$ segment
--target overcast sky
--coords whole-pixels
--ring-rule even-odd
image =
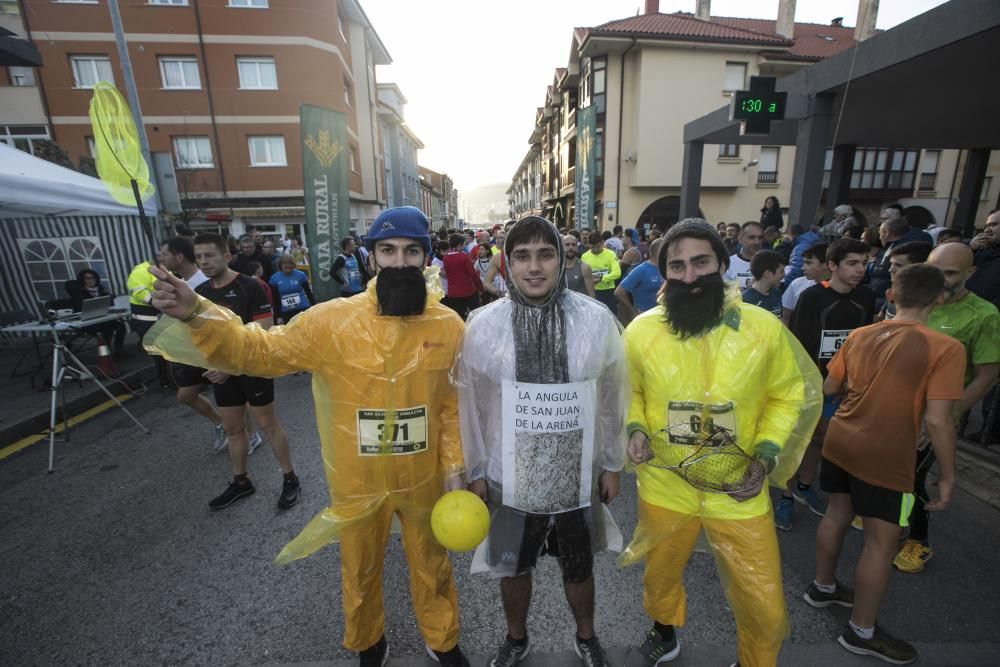
[[[396,82],[408,100],[405,119],[426,146],[419,155],[421,165],[450,174],[460,191],[487,184],[509,181],[527,151],[536,107],[543,105],[546,86],[552,82],[554,68],[567,66],[574,26],[591,26],[634,15],[644,6],[644,0],[429,0],[425,2],[402,2],[398,0],[359,0],[394,61],[392,65],[378,68],[379,82]],[[844,25],[855,25],[859,0],[797,0],[796,21],[828,24],[834,17],[844,17]],[[885,30],[943,3],[945,0],[880,0],[877,27]],[[774,18],[779,0],[711,0],[712,15],[757,18]],[[694,12],[695,0],[660,0],[660,13]]]

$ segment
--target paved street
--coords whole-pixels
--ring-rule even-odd
[[[209,451],[210,427],[173,401],[172,395],[157,389],[128,404],[154,433],[144,437],[119,411],[107,411],[74,430],[71,443],[58,445],[57,473],[45,474],[45,445],[34,446],[0,463],[0,664],[246,664],[335,663],[352,658],[340,645],[342,628],[338,550],[335,544],[306,560],[281,568],[271,562],[279,550],[327,502],[307,374],[278,381],[278,415],[289,434],[304,493],[301,503],[286,513],[275,509],[281,473],[266,446],[253,455],[249,465],[258,493],[226,510],[210,514],[206,501],[223,489],[230,475],[226,457]],[[932,525],[937,554],[923,574],[894,576],[881,620],[888,629],[918,644],[924,665],[1000,665],[1000,580],[994,575],[1000,551],[1000,512],[959,491],[955,504]],[[781,661],[789,665],[879,664],[850,657],[832,642],[847,619],[846,611],[816,611],[799,598],[812,574],[813,539],[817,519],[797,506],[795,531],[781,535],[784,575],[792,631]],[[698,552],[688,567],[689,619],[681,634],[684,665],[727,665],[734,661],[734,628],[710,557]],[[619,571],[608,553],[598,557],[598,634],[615,659],[639,638],[649,624],[641,609],[641,566]],[[462,645],[476,665],[484,665],[504,629],[496,583],[468,573],[470,555],[454,557],[462,617]],[[540,568],[530,619],[533,654],[527,665],[574,665],[568,650],[573,631],[553,561]],[[406,569],[397,535],[386,557],[387,634],[395,664],[428,664],[410,612]],[[627,536],[635,525],[635,479],[627,476],[622,496],[611,507]],[[850,532],[846,555],[857,556],[862,534]]]

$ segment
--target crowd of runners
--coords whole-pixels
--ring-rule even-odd
[[[382,564],[393,516],[401,524],[416,618],[430,657],[446,666],[469,664],[458,645],[459,613],[450,560],[430,531],[429,511],[443,492],[466,487],[486,501],[491,517],[490,532],[473,557],[472,570],[498,579],[507,627],[490,667],[513,667],[531,650],[528,617],[534,567],[542,554],[557,558],[576,631],[572,646],[585,665],[608,664],[595,630],[593,557],[604,549],[620,551],[620,566],[644,561],[643,599],[620,604],[642,604],[650,623],[625,660],[630,667],[648,667],[677,658],[687,608],[682,574],[700,531],[707,537],[735,620],[738,666],[774,665],[788,630],[776,529],[793,530],[795,504],[823,517],[816,534],[816,572],[801,604],[851,607],[851,619],[837,640],[846,650],[902,665],[917,658],[914,646],[885,632],[876,621],[892,568],[918,574],[930,559],[929,516],[949,504],[954,489],[956,437],[971,409],[992,404],[1000,361],[1000,318],[996,306],[1000,211],[990,214],[986,228],[967,245],[945,229],[913,230],[895,208],[885,209],[876,233],[858,225],[850,207],[838,207],[837,219],[815,231],[792,226],[784,233],[777,200],[764,206],[761,221],[732,226],[688,218],[661,231],[562,229],[537,216],[474,233],[430,229],[426,217],[412,206],[385,210],[359,244],[345,237],[336,266],[343,297],[318,304],[290,261],[261,282],[254,266],[236,266],[225,239],[211,234],[167,240],[156,262],[135,268],[134,313],[145,317],[144,346],[168,359],[179,399],[215,426],[214,447],[228,450],[234,478],[208,505],[220,510],[253,493],[246,457],[261,439],[269,444],[285,475],[278,507],[294,506],[300,493],[287,438],[275,415],[273,378],[293,373],[311,372],[317,426],[331,502],[278,554],[279,563],[307,556],[336,539],[340,542],[345,648],[358,653],[362,667],[382,667],[388,658],[382,603]],[[709,450],[723,442],[737,446],[748,471],[739,484],[708,490],[661,454],[672,447]],[[629,540],[621,534],[609,505],[618,494],[623,469],[637,474],[639,522]],[[850,527],[863,530],[864,546],[850,586],[833,578]],[[206,381],[214,388],[215,406],[199,391]],[[253,438],[250,413],[265,437]]]

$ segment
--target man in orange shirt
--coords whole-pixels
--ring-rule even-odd
[[[894,277],[891,295],[897,306],[896,318],[852,331],[828,365],[824,394],[845,396],[828,426],[822,449],[821,486],[828,495],[828,509],[817,531],[816,579],[803,596],[811,606],[823,608],[834,604],[853,608],[849,625],[837,641],[851,653],[874,656],[899,665],[912,662],[918,656],[913,646],[888,634],[875,623],[878,607],[886,589],[898,541],[912,509],[917,438],[922,416],[939,464],[938,500],[927,504],[927,510],[943,509],[949,503],[954,483],[955,430],[952,415],[954,403],[962,397],[966,355],[961,343],[925,326],[931,311],[943,299],[944,277],[940,270],[925,263],[902,268]],[[855,515],[863,517],[864,548],[855,570],[856,593],[836,583],[834,575],[845,533]]]

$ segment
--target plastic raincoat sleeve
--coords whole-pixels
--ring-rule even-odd
[[[442,470],[447,477],[451,477],[464,474],[466,469],[462,440],[460,433],[457,392],[449,391],[443,399],[439,415],[440,431],[440,441],[439,458]],[[468,477],[466,481],[470,481],[475,478]]]
[[[623,337],[630,385],[630,399],[627,416],[626,435],[630,438],[636,431],[641,432],[647,436],[651,435],[650,427],[646,422],[646,410],[644,388],[644,369],[645,361],[643,351],[637,348],[638,343],[637,336],[630,336],[627,330]]]
[[[461,441],[468,482],[485,478],[488,459],[488,454],[483,436],[485,415],[480,414],[478,400],[486,400],[491,393],[496,393],[496,400],[500,400],[497,381],[479,372],[473,365],[477,353],[475,349],[477,331],[481,329],[476,323],[473,315],[467,324],[467,329],[455,368],[453,380],[458,389],[458,414],[461,431]]]
[[[616,323],[612,323],[606,335],[605,354],[606,365],[598,378],[596,386],[598,430],[603,436],[601,459],[598,462],[601,469],[614,472],[622,470],[625,460],[627,440],[623,432],[630,394],[624,346],[620,330]]]
[[[336,341],[336,337],[322,330],[324,321],[329,322],[332,316],[322,314],[329,308],[336,308],[336,302],[328,302],[303,312],[287,325],[275,326],[265,330],[256,323],[245,325],[234,313],[199,296],[199,312],[190,322],[184,323],[169,317],[163,317],[152,327],[147,335],[145,346],[150,352],[161,354],[168,360],[221,371],[233,375],[249,375],[259,377],[277,377],[298,371],[314,369],[319,359],[333,358],[329,349]]]
[[[772,485],[782,488],[795,472],[811,438],[822,408],[822,379],[817,368],[794,336],[782,326],[779,330],[781,339],[772,344],[770,358],[766,366],[768,370],[764,388],[766,395],[763,411],[760,416],[755,441],[758,457],[768,451],[774,452],[775,465],[769,475]]]

